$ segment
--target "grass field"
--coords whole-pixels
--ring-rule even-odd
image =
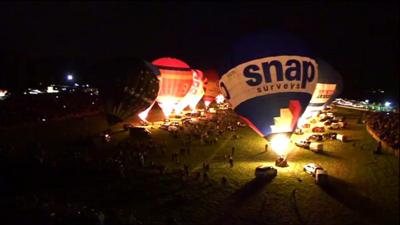
[[[336,114],[347,116],[349,128],[337,132],[347,135],[352,139],[348,142],[324,141],[324,154],[318,154],[296,147],[291,143],[288,158],[289,167],[278,169],[278,176],[270,181],[261,182],[254,179],[254,168],[261,164],[273,165],[277,155],[272,151],[264,152],[265,141],[248,127],[242,128],[237,132],[239,139],[232,139],[233,133],[226,133],[215,145],[203,145],[198,141],[194,141],[191,146],[191,154],[182,158],[182,162],[178,165],[170,159],[171,153],[179,150],[181,143],[167,132],[156,128],[152,129],[152,138],[157,142],[167,144],[167,157],[158,152],[151,152],[146,160],[165,164],[168,172],[164,175],[157,175],[141,168],[122,182],[106,175],[100,178],[85,177],[86,182],[73,182],[67,187],[58,187],[46,186],[42,189],[56,194],[63,194],[67,198],[76,199],[87,204],[131,208],[137,218],[145,224],[164,224],[167,217],[175,217],[182,224],[209,224],[213,225],[258,224],[298,224],[302,225],[321,224],[399,224],[399,159],[390,155],[377,155],[371,154],[377,143],[366,132],[365,125],[355,123],[360,115],[357,111],[341,109]],[[303,166],[311,162],[318,163],[326,169],[330,175],[329,186],[323,189],[314,183],[314,178],[302,171]],[[185,162],[190,168],[191,172],[201,171],[204,160],[210,161],[209,181],[189,179],[183,181],[176,172]],[[110,150],[117,150],[116,144],[130,139],[126,131],[115,135]],[[234,165],[232,169],[223,155],[230,154],[231,147],[235,146]],[[50,128],[67,132],[66,127],[76,127],[69,123]],[[99,122],[91,122],[87,120],[85,127],[92,126],[105,127]],[[119,189],[110,189],[109,183],[121,182]],[[42,135],[41,127],[26,131],[26,133],[32,132]],[[15,133],[9,132],[9,141],[17,141]],[[224,186],[221,181],[222,176],[227,177],[228,183]],[[60,143],[56,134],[54,139],[49,137],[55,144]],[[89,128],[86,132],[82,128],[76,128],[82,133],[89,133]],[[300,138],[294,135],[293,139]],[[71,128],[72,133],[77,132]]]

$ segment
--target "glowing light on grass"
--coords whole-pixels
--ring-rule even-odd
[[[285,156],[287,151],[290,140],[285,134],[278,134],[273,137],[272,138],[270,142],[271,147],[276,154],[280,156]]]

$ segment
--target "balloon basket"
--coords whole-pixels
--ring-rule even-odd
[[[289,166],[287,162],[287,159],[283,157],[278,157],[280,158],[276,159],[275,164],[276,166],[281,167],[287,167]]]

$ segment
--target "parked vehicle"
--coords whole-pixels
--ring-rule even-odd
[[[277,169],[274,168],[274,167],[263,165],[261,165],[257,167],[256,166],[255,173],[256,178],[272,178],[276,176],[277,174]]]
[[[323,170],[323,168],[319,165],[314,163],[310,163],[306,165],[305,165],[303,169],[305,172],[313,176],[315,175],[317,170]]]
[[[310,145],[311,142],[306,140],[302,140],[304,139],[300,140],[297,140],[295,143],[296,146],[308,149]]]
[[[178,127],[176,126],[170,125],[167,130],[170,132],[173,132],[178,130]]]
[[[319,122],[324,122],[332,119],[332,117],[327,116],[319,120]]]
[[[325,132],[325,128],[323,127],[313,127],[312,130],[312,132]]]
[[[347,122],[343,121],[344,122],[338,122],[340,128],[346,128],[347,126]]]
[[[331,123],[331,126],[330,124],[329,129],[334,130],[338,130],[340,127],[339,123]]]
[[[310,141],[323,141],[323,136],[319,134],[313,134],[311,135],[305,140]]]
[[[337,116],[333,118],[335,120],[339,122],[343,122],[344,121],[344,117],[342,116]]]
[[[311,142],[313,143],[310,143],[309,147],[311,151],[318,153],[322,152],[323,150],[323,144],[321,143]]]
[[[159,129],[168,130],[168,126],[169,127],[171,123],[169,122],[167,122],[163,124],[159,127],[161,128]]]
[[[328,140],[336,140],[337,133],[331,132],[323,134],[323,139]]]
[[[171,122],[170,126],[180,126],[179,122],[178,121],[175,121]]]
[[[336,139],[342,141],[342,142],[346,142],[348,140],[347,136],[341,134],[337,134]]]
[[[299,128],[296,128],[294,133],[297,135],[302,135],[303,134],[303,130]]]

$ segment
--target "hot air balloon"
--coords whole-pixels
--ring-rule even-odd
[[[152,63],[159,68],[160,72],[161,73],[159,77],[160,83],[160,89],[158,94],[157,101],[163,112],[166,117],[168,117],[188,92],[193,82],[193,74],[188,64],[180,60],[173,58],[168,57],[164,57],[153,61]]]
[[[319,73],[318,82],[309,104],[306,109],[302,116],[299,120],[298,127],[301,127],[310,117],[315,116],[326,106],[330,104],[341,92],[343,87],[341,75],[325,61],[321,59],[317,59],[318,65],[318,75]]]
[[[205,72],[206,82],[206,90],[203,99],[203,100],[206,107],[207,109],[210,104],[210,103],[214,101],[216,97],[220,94],[219,85],[218,87],[219,76],[217,71],[215,70],[208,70]]]
[[[193,71],[193,83],[190,89],[183,99],[181,100],[175,108],[175,112],[178,113],[188,106],[194,111],[195,110],[198,103],[200,101],[204,94],[203,81],[203,73],[201,70],[195,69]]]
[[[222,76],[219,83],[220,88],[225,98],[232,106],[235,112],[241,116],[248,124],[255,131],[261,136],[271,141],[271,145],[274,146],[273,137],[282,135],[276,135],[282,133],[287,134],[291,134],[295,128],[298,120],[308,104],[314,91],[318,78],[318,65],[311,52],[305,47],[303,43],[289,34],[279,33],[260,33],[247,36],[239,41],[233,48],[226,63],[220,68]],[[283,154],[283,150],[279,145],[276,150],[278,154]],[[281,141],[281,137],[275,140]]]
[[[107,120],[110,125],[121,122],[130,117],[147,108],[153,103],[157,96],[159,89],[159,82],[156,76],[159,74],[158,69],[148,62],[139,59],[129,58],[121,58],[100,63],[91,68],[89,72],[92,76],[101,77],[95,80],[95,84],[99,89],[100,96],[103,103],[103,107]]]

